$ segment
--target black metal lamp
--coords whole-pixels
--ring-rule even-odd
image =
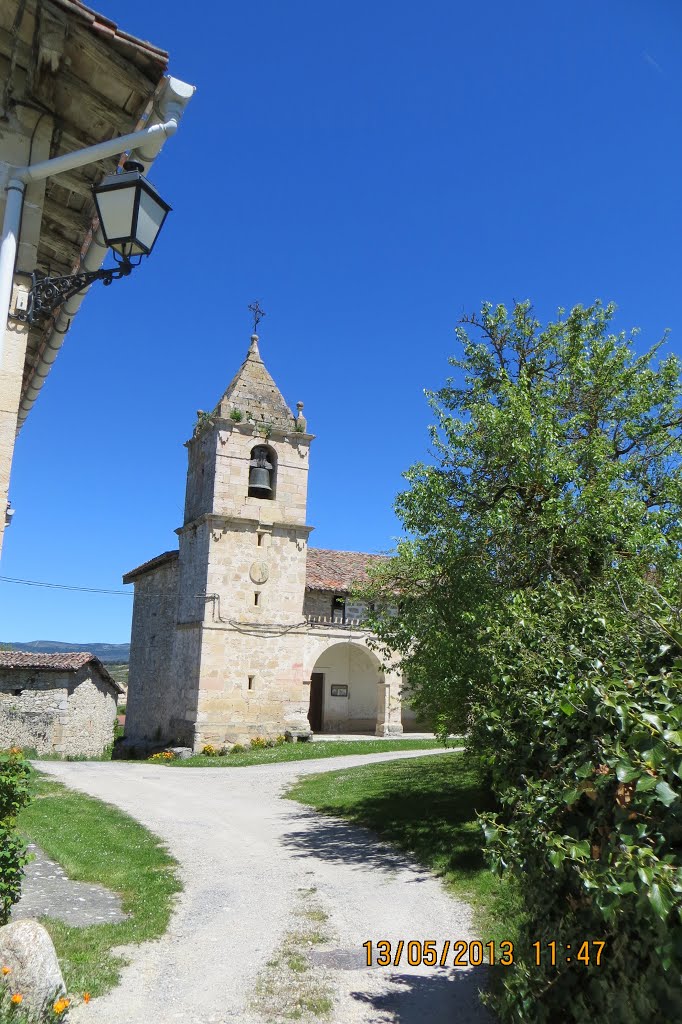
[[[13,318],[32,325],[44,319],[67,300],[98,279],[108,286],[115,280],[128,276],[144,255],[150,255],[170,208],[143,175],[143,165],[134,161],[126,161],[122,173],[107,175],[99,185],[93,187],[93,194],[103,235],[116,260],[116,267],[76,273],[72,275],[52,277],[35,271],[31,274],[32,284],[25,309],[13,314]]]
[[[106,243],[113,251],[119,262],[127,262],[136,257],[150,254],[168,213],[171,208],[159,195],[143,174],[143,165],[129,160],[124,166],[123,173],[107,175],[101,183],[92,189],[100,222]]]

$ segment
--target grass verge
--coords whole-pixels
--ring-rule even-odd
[[[295,927],[286,934],[278,950],[257,979],[254,995],[251,1001],[251,1008],[269,1024],[293,1020],[308,1022],[317,1022],[329,1019],[333,1006],[333,992],[328,980],[318,972],[312,969],[308,956],[311,947],[328,942],[330,937],[325,926],[329,916],[314,899],[315,888],[300,894],[305,897],[305,904],[296,914]]]
[[[364,766],[309,776],[299,781],[286,795],[290,798],[314,807],[322,813],[337,816],[372,829],[442,877],[452,893],[470,903],[474,909],[477,929],[484,941],[514,940],[521,905],[508,883],[503,882],[486,867],[482,852],[482,833],[475,814],[491,808],[491,797],[464,752],[441,757],[416,758]]]
[[[345,755],[357,755],[406,750],[421,750],[443,748],[443,743],[438,740],[384,740],[378,739],[363,741],[324,741],[297,743],[288,743],[265,749],[251,749],[238,753],[231,753],[224,756],[207,756],[199,754],[186,759],[168,762],[157,762],[173,767],[189,768],[196,767],[235,767],[328,758]],[[447,746],[456,746],[460,741],[456,738],[447,740]]]
[[[154,939],[163,934],[167,927],[175,896],[182,888],[175,872],[176,863],[156,837],[133,819],[110,805],[72,790],[37,775],[33,782],[33,800],[19,815],[18,828],[28,840],[37,844],[75,880],[101,884],[121,894],[123,910],[130,915],[126,921],[77,928],[51,918],[42,919],[54,942],[69,992],[90,992],[92,996],[100,995],[118,983],[123,958],[111,954],[112,947]]]

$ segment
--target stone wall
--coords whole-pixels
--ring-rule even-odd
[[[165,738],[169,732],[171,719],[177,712],[177,703],[173,695],[178,683],[178,674],[173,664],[176,622],[178,575],[179,569],[177,560],[165,563],[135,580],[135,586],[129,670],[128,697],[126,711],[126,737],[136,741]]]
[[[62,737],[56,751],[64,755],[76,755],[97,756],[113,743],[113,730],[117,705],[117,694],[112,685],[101,677],[95,666],[91,664],[72,674],[74,678],[69,693],[66,716],[62,720]]]
[[[35,748],[39,754],[54,753],[69,755],[98,756],[113,740],[113,728],[116,711],[116,693],[111,684],[101,678],[95,665],[89,664],[77,672],[58,672],[33,669],[0,669],[0,749],[14,745]]]
[[[331,618],[332,610],[333,593],[329,591],[313,590],[306,590],[304,600],[303,612],[305,616],[311,616],[321,620],[326,620]]]
[[[33,747],[40,754],[56,752],[60,746],[67,714],[69,689],[73,682],[72,673],[40,672],[34,669],[0,669],[0,749],[12,746]]]

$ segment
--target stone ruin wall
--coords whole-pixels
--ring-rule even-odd
[[[99,678],[93,665],[87,665],[77,672],[57,672],[34,669],[0,670],[0,749],[15,745],[35,749],[39,754],[56,753],[74,756],[97,756],[113,742],[113,728],[116,712],[116,694],[111,685]]]

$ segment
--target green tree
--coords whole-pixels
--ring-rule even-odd
[[[431,432],[434,463],[414,465],[405,475],[410,486],[395,503],[407,537],[397,547],[396,557],[378,569],[366,596],[378,609],[371,620],[382,648],[399,652],[419,709],[442,729],[461,729],[479,695],[489,686],[496,655],[492,628],[508,614],[511,595],[561,585],[580,595],[593,594],[600,609],[614,608],[619,627],[611,623],[614,644],[620,629],[634,642],[633,619],[618,612],[639,607],[645,579],[656,577],[662,587],[679,556],[682,506],[680,376],[677,358],[657,359],[662,341],[642,356],[634,353],[631,338],[609,332],[613,306],[578,307],[542,328],[528,303],[518,303],[510,313],[502,306],[484,305],[480,315],[465,318],[456,330],[462,353],[449,361],[459,374],[428,398],[436,420]],[[397,601],[400,615],[381,611]]]
[[[483,822],[492,865],[515,876],[526,909],[513,970],[506,973],[494,1004],[505,1021],[544,1024],[609,1019],[615,1024],[682,1019],[682,995],[673,974],[682,952],[682,634],[680,630],[680,542],[682,538],[682,390],[677,359],[659,357],[660,344],[638,357],[628,336],[609,333],[613,307],[577,307],[543,329],[524,302],[511,311],[487,305],[457,330],[463,353],[451,361],[459,376],[429,398],[437,420],[432,432],[434,463],[415,466],[406,474],[410,487],[396,502],[407,535],[393,559],[377,568],[365,597],[375,606],[372,622],[381,648],[398,652],[419,706],[443,731],[469,725],[471,747],[487,770],[500,807]],[[602,965],[581,970],[575,959],[585,940],[606,941]],[[552,941],[559,951],[557,964],[549,960]]]

